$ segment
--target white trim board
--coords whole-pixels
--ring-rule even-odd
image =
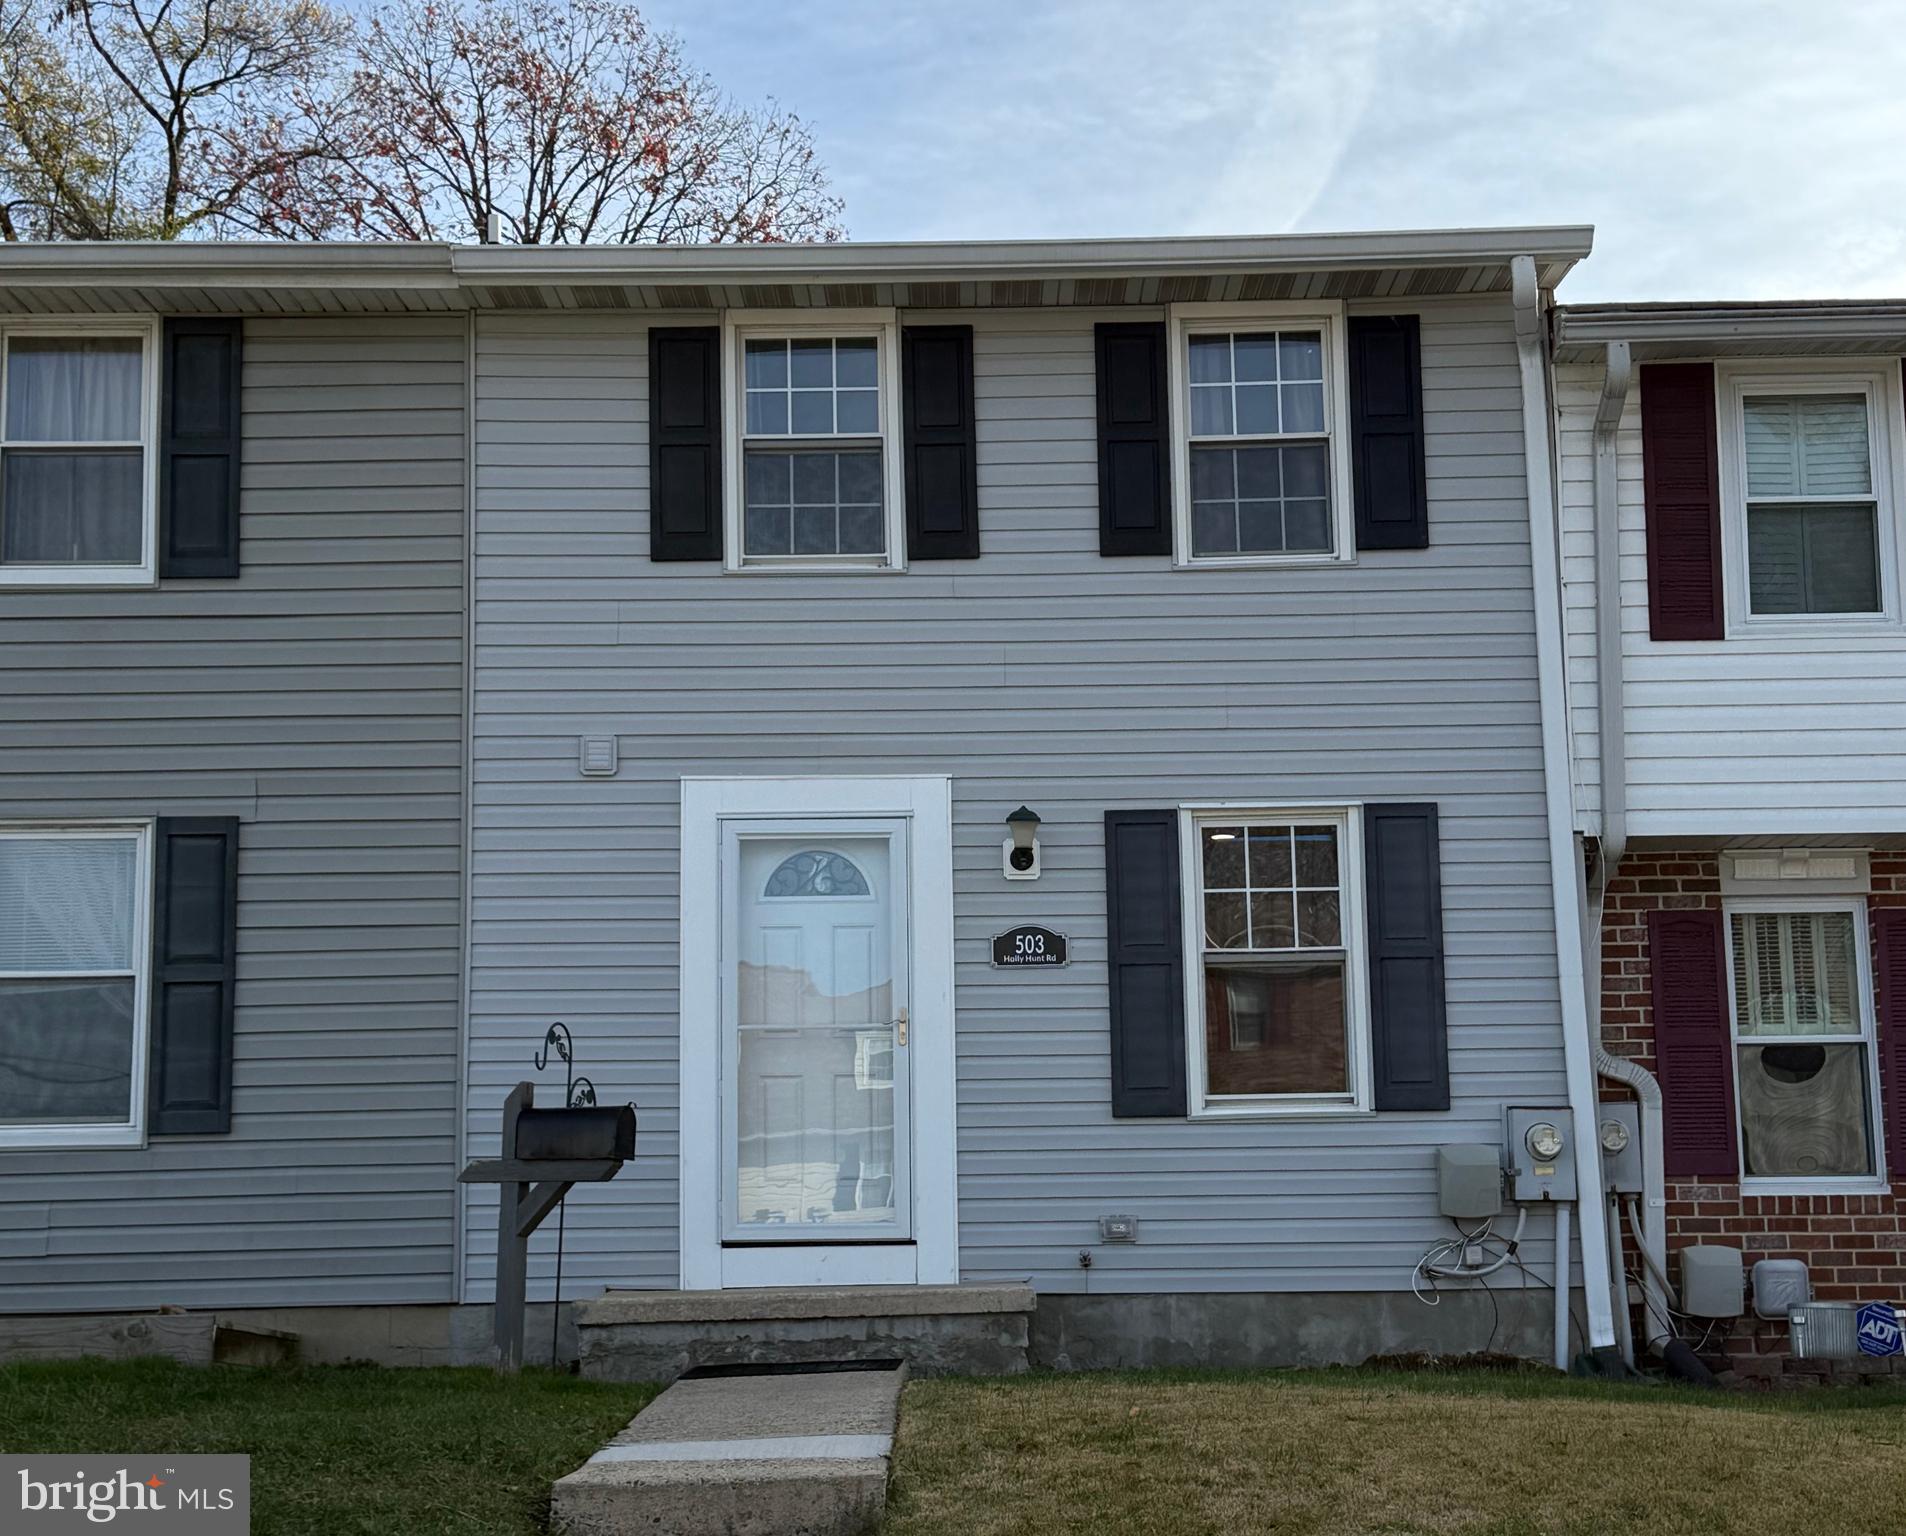
[[[954,1028],[951,781],[942,775],[912,778],[686,778],[682,781],[681,860],[679,1179],[680,1286],[685,1290],[812,1284],[958,1284],[959,1275],[956,1146],[956,1062]],[[720,842],[723,822],[796,817],[902,817],[911,827],[913,1242],[735,1246],[721,1241],[722,1120],[709,1110],[721,1103],[720,906]]]

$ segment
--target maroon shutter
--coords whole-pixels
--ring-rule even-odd
[[[1895,1180],[1906,1178],[1906,909],[1889,909],[1875,911],[1877,1008],[1887,1128],[1887,1150],[1890,1175]]]
[[[1644,365],[1640,375],[1650,633],[1654,640],[1683,641],[1722,639],[1724,628],[1714,367],[1711,363]]]
[[[1672,1176],[1736,1178],[1738,1162],[1721,912],[1713,910],[1675,911],[1651,911],[1648,923],[1657,1072],[1662,1089],[1666,1171]]]

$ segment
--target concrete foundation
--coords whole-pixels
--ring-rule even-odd
[[[1203,1366],[1230,1367],[1353,1364],[1383,1353],[1465,1354],[1484,1350],[1548,1360],[1553,1302],[1547,1290],[1500,1287],[1490,1298],[1477,1289],[1447,1289],[1434,1309],[1405,1293],[1179,1293],[1134,1295],[1045,1292],[1035,1298],[1028,1286],[979,1286],[709,1292],[611,1291],[592,1301],[564,1303],[556,1317],[558,1362],[607,1379],[670,1380],[696,1365],[876,1358],[905,1359],[918,1374],[1011,1374],[1033,1366],[1062,1370]],[[200,1364],[213,1360],[214,1328],[266,1338],[272,1356],[316,1364],[363,1362],[394,1366],[488,1365],[491,1361],[491,1310],[486,1304],[226,1309],[178,1314],[74,1314],[0,1317],[0,1360],[161,1353]],[[534,1366],[549,1362],[552,1307],[541,1302],[528,1308],[527,1359]]]
[[[695,1366],[852,1360],[904,1360],[916,1375],[992,1375],[1021,1373],[1029,1368],[1030,1325],[1036,1299],[1026,1286],[925,1286],[921,1287],[809,1287],[708,1292],[612,1292],[578,1307],[577,1325],[582,1375],[609,1380],[671,1380]]]
[[[1040,1369],[1077,1370],[1167,1367],[1303,1367],[1356,1364],[1379,1355],[1500,1353],[1547,1361],[1552,1350],[1553,1303],[1549,1292],[1503,1288],[1490,1297],[1475,1289],[1445,1289],[1438,1306],[1428,1307],[1408,1293],[1180,1293],[1132,1295],[1041,1293],[1033,1320],[1031,1359]]]

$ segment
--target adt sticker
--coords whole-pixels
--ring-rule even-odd
[[[1859,1350],[1865,1355],[1882,1357],[1906,1354],[1906,1330],[1902,1330],[1897,1311],[1891,1304],[1872,1303],[1861,1307],[1856,1314],[1857,1340]]]

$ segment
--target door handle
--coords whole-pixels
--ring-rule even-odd
[[[896,1042],[898,1046],[903,1047],[908,1045],[909,1024],[908,1011],[904,1006],[897,1011],[896,1028]]]

